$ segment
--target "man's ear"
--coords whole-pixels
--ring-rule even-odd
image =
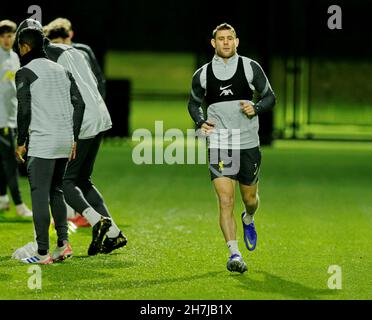
[[[237,38],[235,39],[236,47],[240,46],[239,45],[239,38]]]
[[[74,32],[72,30],[68,32],[70,40],[71,39],[72,39],[74,35]]]
[[[214,47],[212,48],[216,48],[216,46],[215,39],[211,39],[211,45]]]

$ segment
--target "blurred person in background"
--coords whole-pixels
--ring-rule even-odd
[[[7,193],[7,187],[9,188],[16,210],[17,215],[22,216],[31,217],[33,212],[23,203],[18,183],[18,166],[15,155],[15,133],[17,125],[16,121],[17,107],[17,103],[15,81],[15,74],[20,66],[18,55],[12,49],[15,40],[16,24],[9,20],[0,21],[0,211],[6,210],[10,210],[10,202]]]
[[[104,100],[106,96],[106,81],[103,74],[101,68],[98,63],[94,53],[90,46],[80,43],[73,42],[72,40],[74,33],[71,22],[68,19],[59,17],[50,22],[48,25],[44,26],[44,32],[46,37],[50,39],[52,43],[61,43],[69,45],[81,51],[87,60],[96,78],[97,82],[98,89],[101,94]]]

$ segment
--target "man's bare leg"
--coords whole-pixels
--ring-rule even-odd
[[[249,186],[249,185],[240,184],[240,189],[242,200],[244,204],[245,208],[245,212],[246,212],[248,217],[246,223],[249,222],[250,224],[249,220],[253,220],[253,217],[258,208],[259,204],[258,187],[258,182],[257,184]]]
[[[236,223],[233,211],[234,209],[235,190],[235,186],[236,182],[230,178],[224,177],[213,179],[213,183],[217,194],[220,214],[220,226],[225,238],[230,254],[230,258],[227,263],[227,270],[242,273],[247,271],[247,267],[243,259],[238,247],[238,243],[236,235]]]
[[[235,188],[235,181],[229,178],[225,177],[213,179],[213,183],[217,194],[220,216],[220,226],[225,238],[226,242],[232,240],[236,240],[236,223],[233,212],[234,208]]]

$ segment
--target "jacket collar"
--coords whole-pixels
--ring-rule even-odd
[[[47,56],[45,51],[43,48],[38,50],[34,49],[30,51],[20,58],[21,67],[27,64],[33,60],[39,58],[47,58]]]
[[[227,59],[227,63],[225,64],[224,59],[216,54],[215,54],[213,58],[213,62],[219,64],[226,65],[230,65],[235,63],[239,56],[236,52],[233,56]]]

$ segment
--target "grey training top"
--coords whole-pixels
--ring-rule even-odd
[[[78,50],[69,45],[59,44],[47,43],[44,47],[49,59],[61,65],[66,69],[71,72],[76,81],[86,106],[85,108],[84,117],[79,137],[79,139],[87,139],[92,138],[101,132],[106,131],[112,127],[111,118],[106,105],[97,87],[97,81],[84,55]]]
[[[17,54],[11,50],[7,51],[1,48],[0,49],[0,128],[16,128],[17,100],[16,96],[15,77],[15,72],[19,69],[20,65],[19,59]]]
[[[16,75],[16,79],[18,103],[18,113],[17,118],[19,130],[17,140],[18,145],[23,145],[28,135],[29,137],[28,155],[31,156],[46,159],[50,159],[67,158],[70,154],[73,141],[77,140],[82,122],[85,105],[74,79],[70,72],[66,70],[60,65],[45,58],[36,58],[17,71]]]
[[[192,88],[189,100],[188,109],[191,116],[199,128],[207,119],[214,122],[215,128],[209,138],[209,148],[237,149],[247,149],[259,146],[259,139],[258,132],[259,126],[258,119],[258,115],[263,112],[272,108],[275,103],[275,95],[265,74],[260,65],[255,61],[246,57],[242,56],[244,71],[250,90],[255,90],[259,93],[261,98],[254,106],[257,115],[251,119],[241,112],[240,100],[223,101],[210,104],[207,108],[207,118],[205,120],[201,106],[202,102],[206,95],[207,81],[207,64],[198,69],[193,75],[192,84]],[[212,70],[215,77],[220,80],[227,80],[233,77],[237,70],[239,55],[235,54],[225,62],[221,57],[215,55],[212,61]],[[221,140],[229,142],[225,144],[214,145],[212,141],[221,141]],[[231,129],[236,129],[240,130],[240,134],[234,130]],[[238,138],[233,136],[238,134]]]

